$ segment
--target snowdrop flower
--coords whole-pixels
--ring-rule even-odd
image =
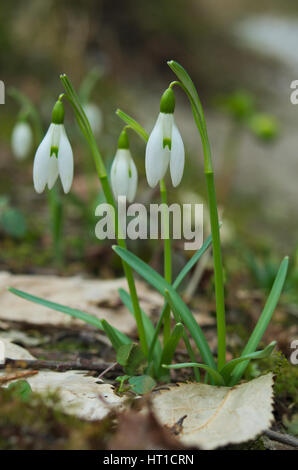
[[[101,131],[103,126],[103,118],[102,113],[99,107],[96,105],[92,103],[86,103],[88,104],[84,105],[84,110],[91,127],[93,133],[96,135],[100,134]]]
[[[173,186],[175,187],[179,185],[183,175],[185,155],[184,146],[180,133],[175,123],[173,114],[175,107],[175,97],[172,89],[168,88],[164,93],[161,99],[160,106],[160,112],[157,120],[148,140],[146,148],[145,166],[147,179],[149,186],[155,187],[160,180],[164,178],[167,169],[170,163],[170,172]]]
[[[37,149],[34,161],[33,174],[34,187],[37,193],[42,193],[47,185],[50,190],[53,187],[59,174],[64,192],[69,193],[73,178],[73,154],[64,126],[64,108],[63,103],[59,99],[54,106],[52,116],[52,122],[44,138]]]
[[[33,137],[31,127],[26,121],[21,121],[15,124],[12,134],[11,143],[13,153],[17,160],[23,160],[27,157],[31,150],[33,142]]]
[[[138,177],[137,170],[131,155],[129,148],[129,143],[126,131],[123,130],[119,138],[118,147],[111,169],[111,183],[114,195],[116,200],[117,200],[119,196],[125,196],[129,202],[133,201],[135,197],[137,189]]]

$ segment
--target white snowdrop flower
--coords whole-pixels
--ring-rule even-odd
[[[33,142],[33,136],[32,131],[30,126],[27,122],[21,121],[14,126],[11,138],[11,144],[13,153],[17,160],[24,160],[29,154],[32,148]]]
[[[147,142],[145,162],[147,180],[150,187],[155,187],[161,179],[163,179],[170,163],[170,171],[173,187],[178,186],[183,176],[185,157],[184,145],[179,131],[175,123],[173,114],[175,107],[175,97],[172,89],[168,88],[164,93],[161,99],[159,116]]]
[[[117,200],[119,196],[125,196],[129,202],[133,202],[137,191],[138,175],[136,167],[131,155],[129,148],[129,144],[127,135],[124,129],[120,136],[118,143],[118,147],[111,169],[111,183],[113,192],[116,200]]]
[[[59,175],[65,193],[69,193],[73,178],[73,152],[64,128],[64,107],[62,102],[58,100],[53,108],[52,121],[44,138],[37,149],[35,156],[33,168],[33,179],[35,191],[42,194],[47,184],[49,189],[52,189]]]
[[[92,103],[88,103],[84,106],[84,110],[91,127],[92,131],[95,135],[99,135],[102,129],[103,125],[103,117],[102,112],[98,106]]]

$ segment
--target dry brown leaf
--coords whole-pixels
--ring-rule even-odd
[[[71,317],[67,315],[19,298],[8,291],[8,287],[13,287],[48,300],[72,307],[94,315],[100,319],[104,318],[112,325],[128,335],[135,329],[135,320],[121,302],[118,293],[120,287],[127,289],[126,279],[106,280],[93,280],[76,277],[65,278],[56,276],[36,275],[15,275],[5,272],[0,272],[0,320],[6,320],[24,322],[37,325],[73,326],[86,324],[80,320]],[[163,305],[161,295],[151,291],[143,282],[137,282],[137,288],[141,301],[141,305],[148,314],[155,308]],[[109,304],[110,300],[119,298],[118,306]]]
[[[218,387],[202,384],[182,384],[172,387],[168,390],[161,391],[153,397],[153,409],[161,423],[171,428],[183,417],[185,417],[178,436],[183,444],[190,446],[197,446],[203,449],[212,449],[232,443],[239,443],[252,439],[257,435],[268,428],[273,418],[272,408],[273,384],[273,377],[271,373],[232,388],[226,387]]]

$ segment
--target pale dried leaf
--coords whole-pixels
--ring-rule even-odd
[[[202,384],[182,384],[172,387],[168,390],[161,391],[153,397],[153,408],[161,423],[171,428],[185,416],[179,437],[182,443],[189,446],[197,446],[203,449],[212,449],[232,443],[239,443],[252,439],[269,427],[273,417],[272,409],[273,383],[273,378],[271,373],[232,388],[226,387],[218,387]]]
[[[30,360],[35,359],[28,351],[20,346],[13,343],[7,338],[2,334],[1,336],[0,334],[0,339],[4,344],[4,349],[5,357],[7,358],[21,360]]]
[[[41,371],[36,375],[26,379],[29,383],[33,391],[41,394],[45,394],[51,392],[59,392],[60,404],[64,412],[74,415],[82,419],[89,420],[98,420],[104,418],[112,408],[121,408],[125,398],[117,396],[114,392],[112,385],[104,383],[99,383],[96,377],[87,376],[85,372],[81,371],[54,372],[52,371]]]
[[[76,325],[86,324],[80,320],[71,317],[67,315],[19,298],[8,291],[8,287],[13,287],[43,298],[92,314],[100,319],[104,318],[112,325],[128,335],[135,329],[135,320],[125,307],[123,306],[118,294],[118,288],[127,289],[126,279],[104,280],[84,279],[80,277],[65,278],[56,276],[38,275],[15,275],[5,272],[0,272],[0,320],[6,320],[22,322],[38,325],[49,325],[70,327]],[[162,303],[161,296],[149,290],[143,282],[137,282],[137,288],[141,301],[141,305],[147,313],[157,307],[161,309]]]
[[[59,404],[65,413],[74,415],[82,419],[89,420],[96,420],[104,418],[112,408],[122,409],[125,399],[116,395],[111,384],[99,383],[97,377],[87,376],[85,371],[68,371],[64,372],[44,371],[39,371],[37,375],[26,378],[31,387],[34,392],[44,395],[58,391],[60,399]],[[10,342],[10,341],[1,337],[0,339],[4,342],[5,348],[5,356],[17,360],[22,360],[36,359],[30,353],[23,348]],[[8,373],[4,370],[0,372],[0,376],[4,376]]]

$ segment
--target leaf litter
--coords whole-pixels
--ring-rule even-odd
[[[104,383],[82,371],[55,372],[51,371],[40,371],[35,375],[26,379],[34,392],[44,395],[58,391],[62,411],[87,421],[103,420],[113,410],[121,416],[116,434],[109,445],[116,449],[123,428],[129,429],[129,423],[133,423],[132,433],[135,437],[135,429],[145,428],[149,434],[143,440],[149,448],[158,448],[163,445],[169,448],[186,447],[212,449],[229,444],[243,442],[254,438],[263,431],[269,428],[273,419],[273,378],[271,373],[231,388],[192,383],[168,385],[159,390],[148,395],[151,405],[150,410],[134,411],[129,409],[132,397],[129,401],[127,395],[118,396],[111,384]],[[12,359],[35,359],[32,355],[23,348],[12,343],[8,339],[4,339],[6,350],[6,356]],[[127,447],[133,449],[133,438],[126,435]],[[140,438],[134,445],[142,446]],[[173,435],[173,440],[169,439],[169,434]],[[0,375],[4,375],[7,371],[3,370]],[[158,435],[161,439],[158,446]],[[150,416],[145,417],[149,412]]]

